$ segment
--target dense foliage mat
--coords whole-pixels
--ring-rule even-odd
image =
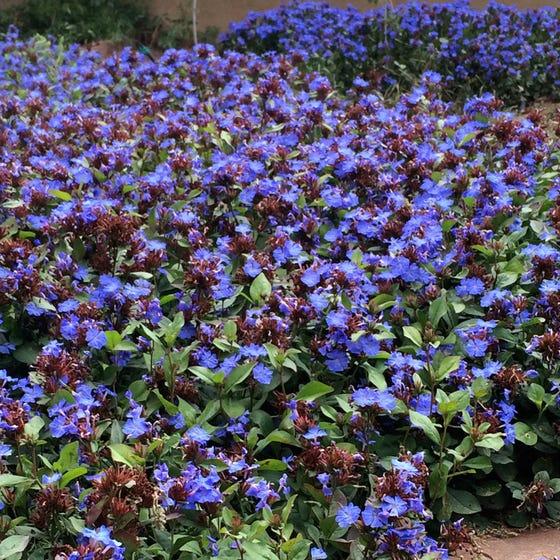
[[[128,49],[106,60],[73,47],[65,50],[42,39],[22,41],[13,33],[0,42],[0,308],[1,312],[0,447],[0,558],[76,560],[221,558],[302,560],[330,558],[442,559],[468,537],[458,518],[496,510],[510,512],[509,522],[520,525],[535,515],[559,516],[559,437],[560,279],[558,164],[536,114],[526,119],[500,111],[500,103],[490,95],[470,99],[458,113],[440,99],[441,77],[431,72],[392,108],[357,85],[342,98],[325,76],[303,73],[299,55],[217,54],[211,46],[168,52],[156,63]]]
[[[445,95],[450,100],[462,99],[484,91],[492,91],[512,105],[544,96],[558,97],[560,82],[560,10],[551,7],[525,11],[491,1],[486,9],[474,10],[468,1],[460,0],[452,3],[409,2],[395,7],[383,7],[364,13],[354,8],[339,9],[322,2],[293,2],[273,10],[251,13],[244,21],[232,24],[230,32],[223,37],[224,44],[237,49],[263,53],[268,51],[291,52],[295,49],[303,53],[309,66],[329,75],[338,83],[349,86],[355,78],[361,84],[389,93],[410,88],[427,69],[441,73],[445,83]]]

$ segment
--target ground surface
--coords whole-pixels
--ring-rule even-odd
[[[497,537],[486,537],[477,540],[481,550],[481,554],[467,555],[458,555],[454,558],[468,560],[555,560],[556,557],[560,558],[560,529],[538,529],[519,534],[515,536],[499,538]]]

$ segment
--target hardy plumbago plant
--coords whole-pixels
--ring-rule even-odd
[[[0,557],[61,560],[162,559],[320,560],[325,559],[441,560],[470,540],[461,518],[498,510],[519,526],[535,516],[559,517],[560,372],[560,175],[555,149],[534,112],[523,118],[501,111],[501,103],[490,94],[470,98],[460,111],[441,99],[442,76],[426,72],[419,85],[389,108],[359,81],[342,97],[325,75],[304,72],[300,54],[219,53],[206,44],[189,51],[167,51],[157,63],[128,48],[106,60],[75,47],[65,50],[43,39],[21,41],[13,30],[0,43]]]
[[[269,51],[287,52],[298,49],[304,52],[308,66],[325,72],[344,85],[349,85],[357,77],[361,84],[390,92],[412,86],[426,69],[439,72],[445,84],[445,94],[449,99],[464,98],[483,91],[492,91],[512,105],[543,96],[558,96],[560,81],[560,10],[549,8],[521,11],[514,7],[492,2],[483,10],[472,9],[468,0],[459,0],[451,3],[412,2],[393,7],[378,8],[364,14],[353,8],[339,9],[322,2],[294,2],[266,12],[249,14],[244,21],[232,24],[230,31],[222,39],[226,46],[262,53]]]

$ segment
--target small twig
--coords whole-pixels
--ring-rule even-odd
[[[480,542],[477,542],[477,540],[475,537],[473,540],[474,547],[474,551],[479,557],[481,556],[486,558],[489,560],[494,560],[493,556],[482,549]]]
[[[192,0],[192,21],[193,41],[196,46],[198,43],[197,20],[197,0]]]

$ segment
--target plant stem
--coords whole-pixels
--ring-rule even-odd
[[[235,539],[236,546],[238,551],[239,551],[240,557],[241,560],[244,560],[244,552],[241,545],[239,540],[237,539]]]
[[[193,41],[196,46],[198,43],[197,16],[197,0],[192,0],[192,21]]]

